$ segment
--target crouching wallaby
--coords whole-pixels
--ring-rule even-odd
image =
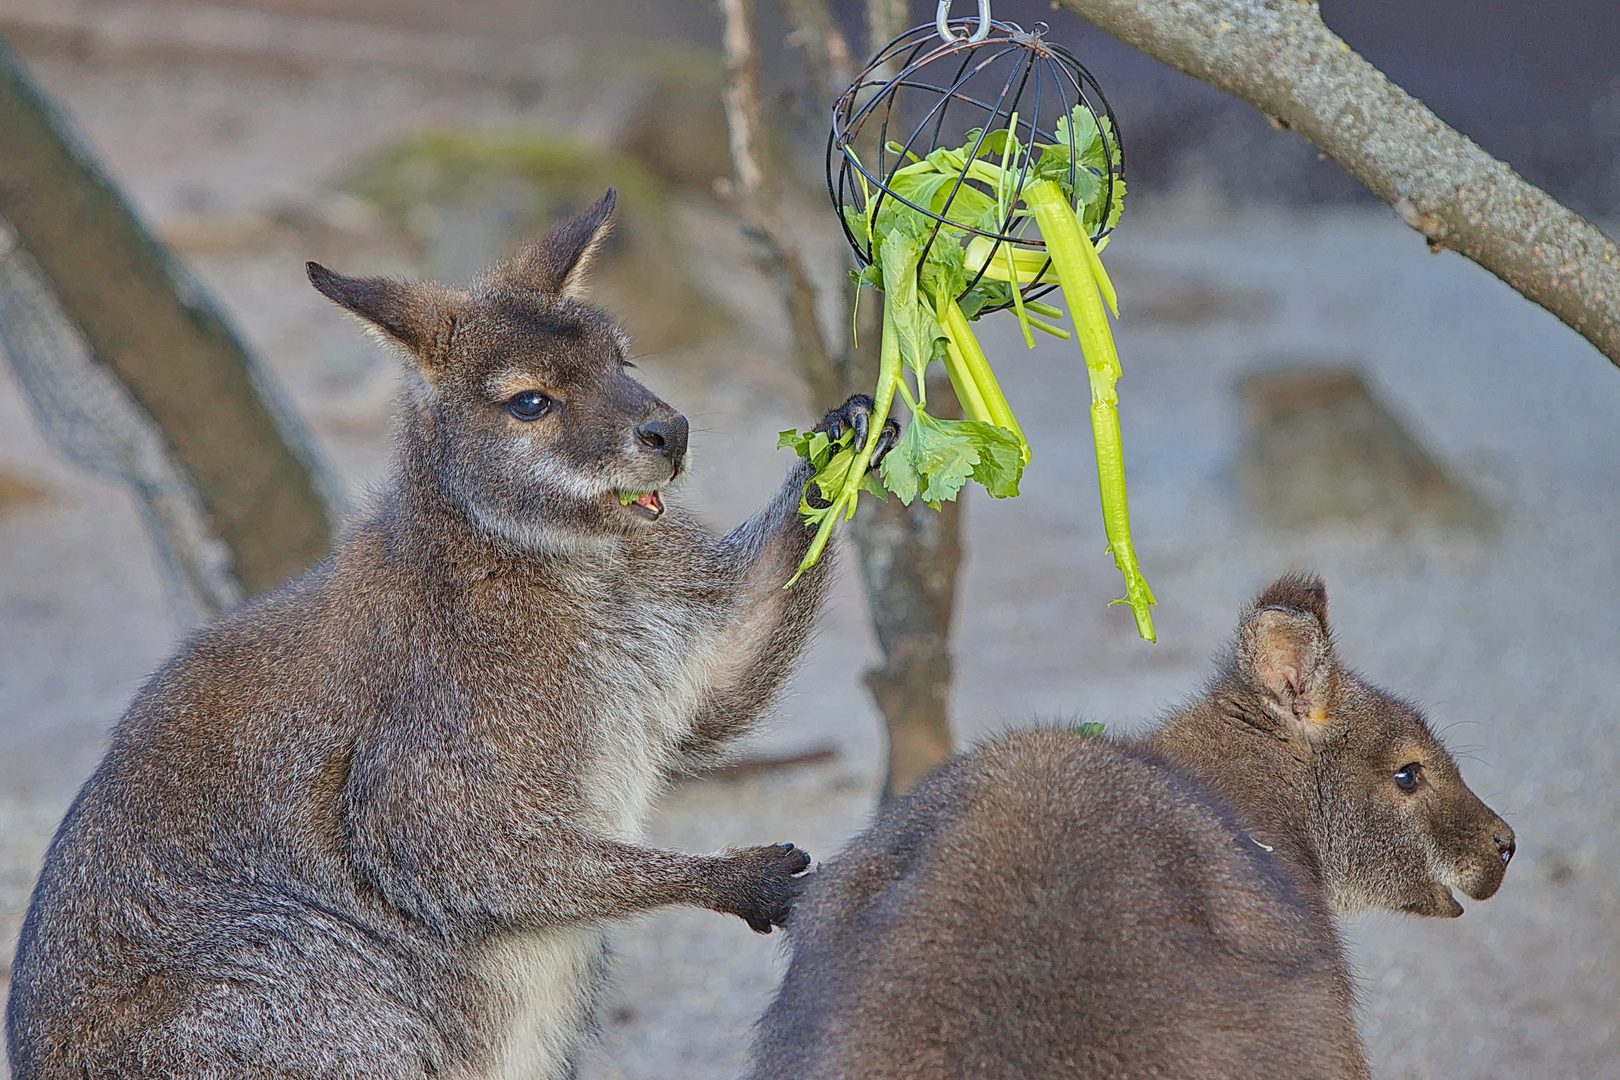
[[[686,462],[688,421],[628,376],[625,338],[580,296],[580,281],[612,208],[612,192],[465,290],[340,275],[310,263],[315,288],[371,325],[409,358],[392,483],[329,562],[195,635],[137,696],[52,842],[20,939],[7,1014],[7,1045],[14,1077],[555,1077],[568,1075],[603,962],[600,921],[666,904],[693,904],[740,916],[761,933],[783,922],[809,857],[788,843],[703,856],[645,848],[639,835],[664,773],[709,756],[761,714],[794,664],[825,592],[825,560],[784,591],[810,540],[797,512],[809,465],[801,462],[767,508],[730,535],[715,539],[661,497]],[[823,422],[866,430],[870,400],[854,399]]]
[[[758,1032],[751,1077],[764,1078],[1162,1078],[1168,1080],[1367,1077],[1352,1015],[1352,986],[1332,915],[1375,907],[1448,918],[1462,914],[1452,889],[1482,900],[1496,893],[1514,849],[1513,831],[1465,786],[1452,759],[1413,707],[1357,678],[1334,654],[1320,579],[1287,576],[1267,589],[1244,615],[1230,659],[1202,696],[1144,739],[1118,740],[1047,728],[1003,736],[953,762],[891,808],[808,886],[790,923],[791,967]]]

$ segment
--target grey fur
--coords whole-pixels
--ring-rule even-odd
[[[827,561],[783,591],[810,540],[797,515],[802,463],[764,511],[721,539],[673,507],[659,515],[620,503],[616,490],[653,491],[679,476],[684,444],[636,442],[637,426],[679,417],[624,372],[624,340],[606,317],[578,300],[578,280],[611,208],[611,196],[467,290],[338,275],[310,264],[315,286],[381,331],[412,360],[399,423],[394,481],[328,562],[194,635],[139,693],[52,842],[20,939],[7,1014],[7,1047],[16,1080],[115,1077],[557,1077],[569,1074],[602,967],[601,922],[664,904],[695,904],[742,916],[762,932],[784,920],[808,856],[787,844],[698,856],[643,847],[642,823],[667,773],[712,758],[768,708],[797,657],[827,588]],[[518,420],[507,402],[526,388],[545,390],[553,402],[538,421]]]
[[[1452,760],[1415,710],[1357,677],[1337,661],[1327,629],[1325,592],[1316,578],[1289,576],[1272,585],[1245,613],[1231,658],[1204,694],[1143,740],[1099,739],[1056,728],[1006,734],[955,760],[898,803],[809,882],[788,929],[794,955],[780,991],[759,1025],[750,1077],[867,1080],[1093,1078],[1192,1080],[1368,1077],[1352,1015],[1352,984],[1332,914],[1371,906],[1445,917],[1462,913],[1450,889],[1484,900],[1498,889],[1513,848],[1512,830],[1466,788]],[[1393,776],[1414,760],[1424,766],[1411,794]]]

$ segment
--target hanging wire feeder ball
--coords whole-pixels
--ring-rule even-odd
[[[1094,244],[1110,233],[1124,189],[1124,159],[1115,117],[1094,77],[1068,50],[1045,39],[1048,26],[1039,22],[1028,32],[1018,25],[991,19],[982,10],[980,19],[941,20],[908,30],[881,49],[834,104],[826,161],[828,190],[846,237],[863,269],[874,260],[873,243],[850,226],[850,210],[859,218],[877,212],[891,198],[934,221],[923,255],[937,242],[944,227],[990,240],[996,258],[1004,243],[1022,251],[1045,252],[1044,242],[1031,234],[1031,218],[1017,207],[1034,157],[1026,154],[1004,216],[990,229],[949,217],[959,187],[982,184],[966,175],[989,133],[1016,125],[1013,132],[1022,145],[1058,143],[1058,121],[1082,109],[1102,133],[1103,168],[1083,165],[1070,145],[1069,188],[1074,190],[1076,170],[1088,169],[1101,184],[1101,206],[1090,234]],[[939,147],[971,147],[967,162],[941,205],[944,213],[895,193],[895,173]],[[1024,300],[1037,300],[1058,286],[1044,279],[1051,263],[1049,259],[1031,281],[1019,286]],[[969,280],[963,294],[977,286],[986,271],[981,267]],[[1005,302],[981,308],[983,313],[1013,306],[1010,292]]]

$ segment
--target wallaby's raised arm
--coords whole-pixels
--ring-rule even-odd
[[[688,421],[629,376],[625,337],[581,296],[581,280],[613,206],[611,193],[466,289],[343,276],[310,263],[312,283],[408,358],[392,483],[327,563],[195,635],[138,695],[53,841],[20,938],[7,1014],[7,1045],[15,1078],[567,1076],[603,962],[600,921],[664,904],[695,904],[740,916],[762,933],[783,921],[809,857],[788,844],[699,856],[642,847],[642,825],[666,772],[715,751],[761,715],[795,662],[826,590],[821,566],[783,590],[810,542],[796,511],[808,468],[801,462],[766,509],[731,535],[716,539],[663,498],[686,464]],[[854,399],[824,422],[865,427],[868,403]]]
[[[1142,740],[1115,740],[1048,728],[1003,736],[956,760],[895,805],[806,887],[789,930],[794,956],[778,996],[760,1023],[750,1077],[885,1080],[1165,1077],[1188,1080],[1367,1077],[1351,1009],[1352,989],[1332,914],[1375,907],[1441,917],[1461,915],[1453,889],[1480,901],[1496,893],[1514,849],[1513,831],[1466,787],[1452,759],[1414,708],[1359,679],[1334,655],[1321,580],[1291,575],[1270,586],[1244,614],[1230,658],[1203,696]]]

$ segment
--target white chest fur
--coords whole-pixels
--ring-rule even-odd
[[[602,836],[627,843],[640,843],[646,822],[682,741],[688,737],[705,696],[713,690],[717,671],[727,667],[722,640],[662,621],[650,612],[634,625],[600,626],[576,642],[582,674],[576,685],[593,687],[591,698],[578,703],[590,716],[585,734],[590,743],[579,775],[584,827]],[[564,1075],[587,1023],[604,965],[603,932],[595,927],[575,927],[541,934],[504,937],[488,945],[481,960],[489,983],[501,1001],[496,1059],[483,1078],[550,1080]]]
[[[712,681],[712,663],[707,650],[689,638],[682,641],[676,628],[651,620],[631,633],[620,632],[610,637],[611,660],[600,652],[594,657],[597,673],[610,666],[615,675],[609,697],[600,702],[590,735],[592,748],[580,779],[582,795],[593,819],[589,824],[609,838],[637,844],[681,742],[690,735],[693,722]]]
[[[481,959],[486,977],[499,1002],[496,1012],[498,1027],[494,1058],[488,1069],[476,1074],[476,1080],[557,1080],[566,1075],[587,1023],[604,965],[603,933],[595,927],[573,927],[539,934],[506,936],[488,944]]]

